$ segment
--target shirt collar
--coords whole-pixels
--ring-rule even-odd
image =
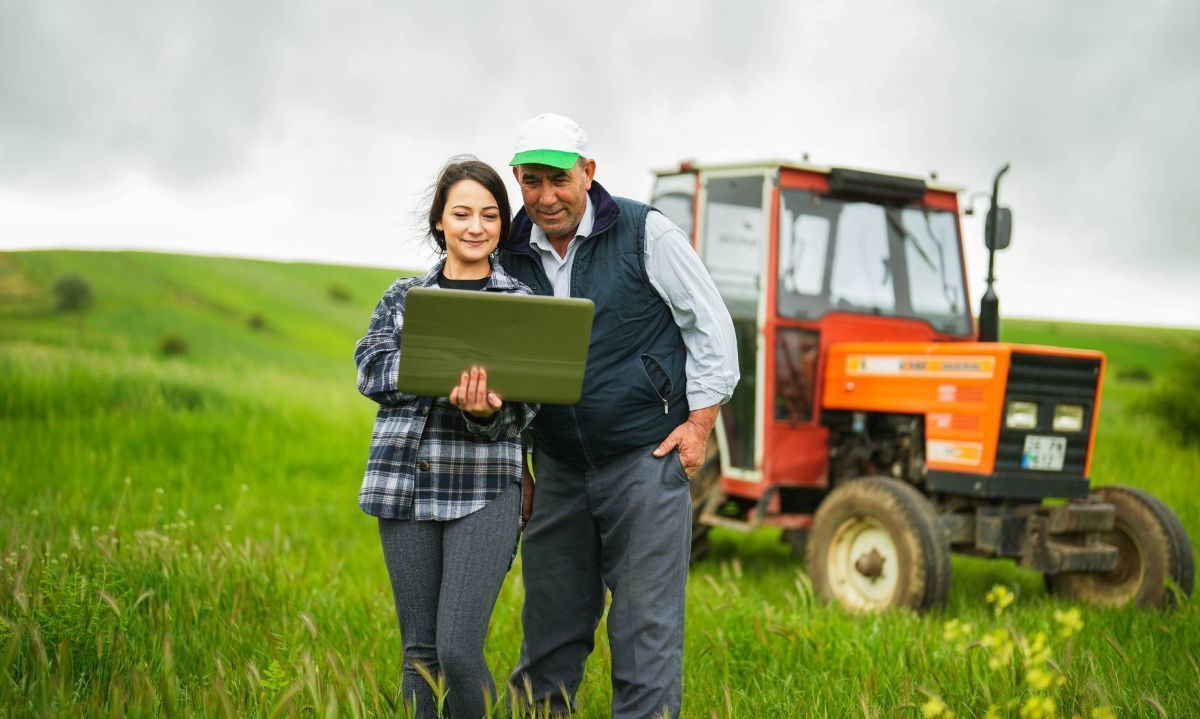
[[[418,281],[418,286],[427,287],[431,287],[436,285],[440,273],[444,267],[447,260],[443,257],[424,275]]]
[[[491,271],[484,289],[497,290],[512,290],[518,287],[517,281],[509,275],[497,261],[493,255],[489,260]],[[446,260],[443,256],[418,282],[418,286],[431,287],[437,285],[439,276],[446,264]]]
[[[585,211],[575,233],[576,238],[590,236],[594,228],[595,213],[590,194],[585,194]],[[546,233],[535,223],[532,223],[530,235],[530,243],[539,249],[547,251],[554,251]]]

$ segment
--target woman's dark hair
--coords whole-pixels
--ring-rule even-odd
[[[432,197],[428,215],[428,233],[440,252],[446,253],[445,234],[435,226],[442,220],[450,188],[460,181],[473,179],[490,192],[495,200],[501,217],[501,228],[498,246],[504,246],[508,237],[512,216],[506,187],[497,172],[489,165],[469,155],[452,157],[443,168],[432,189]]]

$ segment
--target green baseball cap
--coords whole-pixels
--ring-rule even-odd
[[[540,164],[562,169],[569,169],[575,165],[579,158],[587,156],[587,137],[578,124],[566,117],[551,113],[543,113],[526,122],[519,134],[515,148],[515,153],[509,165],[514,166],[529,164]]]

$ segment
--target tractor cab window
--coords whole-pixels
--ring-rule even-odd
[[[710,178],[706,184],[706,209],[702,250],[705,265],[734,317],[756,318],[764,228],[763,189],[763,176],[729,178]]]
[[[659,176],[655,185],[651,205],[657,209],[690,237],[692,236],[693,226],[696,178],[691,172],[681,174]]]
[[[844,201],[802,190],[786,190],[781,193],[778,312],[787,318],[815,319],[832,310],[923,319],[940,332],[969,335],[972,329],[963,283],[957,219],[952,212],[921,207],[896,207],[867,202]]]
[[[825,262],[830,234],[830,223],[827,218],[813,215],[795,215],[785,212],[780,234],[781,241],[780,254],[781,271],[780,278],[784,291],[811,296],[820,295],[823,291]]]
[[[832,272],[829,285],[829,299],[833,307],[840,309],[853,309],[879,314],[884,313],[891,314],[895,307],[895,289],[889,249],[889,235],[884,211],[880,206],[864,203],[851,203],[843,206],[838,219],[836,244],[834,248]]]
[[[730,312],[736,336],[741,378],[733,396],[720,413],[728,449],[730,466],[752,470],[755,466],[755,439],[757,383],[757,313],[767,214],[763,202],[764,177],[758,175],[745,177],[722,177],[708,178],[705,185],[706,199],[701,250],[705,265]]]
[[[965,298],[961,284],[961,274],[959,270],[957,224],[954,216],[948,212],[928,212],[918,208],[907,208],[899,212],[904,237],[905,257],[912,310],[917,314],[933,319],[935,327],[951,325],[962,316],[965,306]]]

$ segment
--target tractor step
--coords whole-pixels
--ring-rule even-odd
[[[729,528],[737,531],[748,532],[761,526],[772,498],[775,492],[775,487],[769,487],[758,500],[755,505],[737,516],[720,513],[721,508],[730,501],[730,497],[722,491],[712,491],[702,509],[699,520],[703,525]]]
[[[753,505],[749,505],[744,501],[738,502],[728,495],[718,490],[712,491],[702,506],[698,522],[706,526],[723,527],[742,532],[748,532],[763,526],[781,527],[786,530],[806,530],[811,524],[813,516],[809,513],[779,511],[778,504],[772,501],[779,495],[779,487],[767,487],[762,496]],[[741,507],[736,515],[723,510],[732,500]]]
[[[707,526],[722,527],[742,532],[749,532],[762,524],[752,520],[721,516],[721,515],[707,513],[700,516],[700,521]]]

